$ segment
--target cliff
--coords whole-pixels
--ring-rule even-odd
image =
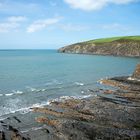
[[[84,42],[82,42],[78,43],[63,47],[58,50],[58,52],[67,53],[73,53],[88,54],[92,54],[107,55],[122,56],[139,57],[140,57],[140,36],[129,36],[127,37],[120,37],[108,38],[92,40]]]

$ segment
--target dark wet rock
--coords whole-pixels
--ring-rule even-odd
[[[46,132],[46,133],[50,133],[50,131],[46,128],[42,130]]]
[[[134,127],[140,130],[140,122],[139,124],[135,124]]]
[[[106,85],[110,86],[117,87],[124,90],[130,90],[130,86],[122,83],[121,81],[117,80],[115,79],[117,78],[112,78],[110,79],[105,79],[100,81],[100,83]]]
[[[4,121],[1,126],[1,128],[4,130],[0,132],[0,140],[30,140],[30,138],[26,138],[23,136],[22,135],[18,129],[13,127],[14,126],[9,125],[8,121],[7,123],[8,123],[7,125]],[[6,120],[10,120],[12,119],[8,119]]]
[[[131,77],[125,76],[126,77],[123,76],[121,77],[117,77],[106,79],[100,81],[100,83],[108,86],[116,87],[123,90],[140,91],[140,81],[136,79],[131,80]]]
[[[105,97],[104,95],[104,97],[102,96],[99,97],[104,101],[108,101],[116,104],[130,104],[132,102],[129,101],[116,99],[114,98]]]
[[[21,122],[16,116],[12,117],[19,123],[21,123]]]
[[[5,138],[5,134],[2,130],[0,133],[0,140],[7,140]]]
[[[114,77],[106,80],[116,81],[114,82],[119,82],[124,85],[124,83],[129,84],[127,85],[131,86],[131,89],[135,90],[136,87],[136,90],[140,90],[140,65],[139,63],[136,67],[136,68],[132,76],[128,76]]]
[[[123,83],[122,84],[126,83],[127,84],[132,85],[136,87],[137,85],[139,88],[140,84],[140,81],[137,79],[131,78],[133,77],[126,76],[124,77],[123,75],[122,77],[118,77],[110,78],[110,80],[114,80],[115,81]]]
[[[17,133],[16,132],[12,132],[11,135],[11,140],[23,140],[21,136]]]
[[[68,134],[68,136],[71,131],[72,131],[73,135],[74,135],[73,139],[76,140],[78,139],[81,140],[79,139],[88,140],[86,139],[91,140],[95,140],[99,139],[103,140],[114,139],[124,139],[128,138],[129,139],[133,138],[133,134],[137,136],[139,136],[139,134],[134,132],[135,131],[132,131],[128,129],[127,130],[123,129],[113,128],[105,126],[107,127],[105,127],[100,125],[96,125],[88,123],[78,122],[67,122],[63,127],[69,126],[67,127],[67,131],[65,128],[65,134]],[[71,125],[72,124],[76,127],[74,128],[72,128]],[[132,136],[130,134],[131,132]],[[78,133],[77,131],[78,129]],[[72,130],[73,129],[73,132]]]
[[[114,92],[113,94],[115,94],[117,98],[122,98],[127,99],[131,101],[139,102],[140,100],[140,93],[136,92],[134,92],[130,91],[132,92],[127,92],[127,94],[115,92],[117,93]]]
[[[100,97],[95,97],[97,98],[92,98],[80,100],[70,99],[72,100],[66,100],[62,102],[54,102],[51,104],[53,109],[54,106],[54,110],[48,111],[48,108],[43,108],[41,109],[37,108],[33,111],[38,112],[44,113],[49,116],[47,117],[42,117],[37,120],[42,123],[46,123],[52,127],[54,127],[54,135],[57,135],[60,139],[61,135],[64,139],[81,140],[91,140],[102,139],[100,140],[114,139],[116,138],[121,140],[122,139],[132,139],[140,136],[140,130],[135,127],[134,127],[140,120],[139,116],[140,114],[140,110],[134,107],[130,106],[127,105],[127,102],[123,102],[117,103],[119,100],[106,98]],[[85,115],[93,116],[94,119],[88,120],[84,120],[79,117],[79,119],[73,115],[76,111],[81,113]],[[61,113],[54,111],[57,107],[59,111],[59,108],[64,109],[64,112],[70,112],[68,117],[67,113]],[[54,120],[60,124],[54,123],[50,123],[51,119],[47,118],[51,115],[55,117],[56,118],[52,120]],[[76,106],[78,106],[78,110],[77,108]]]
[[[64,112],[58,112],[54,110],[50,109],[46,107],[47,108],[33,108],[34,113],[35,112],[38,112],[47,114],[57,117],[66,118],[78,120],[91,121],[95,120],[94,119],[94,116],[93,115],[89,115],[82,113],[81,113],[77,111],[71,110]]]

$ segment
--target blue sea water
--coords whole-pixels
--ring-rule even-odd
[[[50,100],[57,99],[64,97],[70,96],[79,97],[89,96],[91,94],[88,89],[94,89],[101,86],[96,82],[102,78],[118,76],[125,75],[129,75],[133,72],[136,65],[140,62],[140,58],[117,57],[109,56],[88,55],[70,54],[57,53],[56,50],[2,50],[0,52],[0,116],[2,117],[18,111],[21,113],[26,113],[30,107],[36,106],[47,105]]]

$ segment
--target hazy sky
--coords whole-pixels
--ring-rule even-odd
[[[46,48],[47,49],[53,49],[61,47],[65,45],[81,41],[89,40],[97,38],[128,35],[140,35],[140,0],[0,0],[0,49],[22,48],[27,49],[33,48],[38,49]]]

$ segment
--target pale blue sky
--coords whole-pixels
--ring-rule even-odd
[[[140,35],[140,0],[0,0],[0,49],[55,49],[72,43],[99,38],[128,35]]]

